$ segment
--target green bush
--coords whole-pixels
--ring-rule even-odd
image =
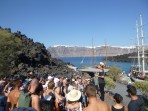
[[[118,81],[120,79],[121,73],[121,69],[119,67],[114,66],[110,67],[109,72],[106,74],[115,81]]]
[[[148,81],[143,81],[141,82],[135,82],[133,85],[142,92],[144,96],[148,97]]]
[[[114,79],[110,79],[112,78],[106,76],[105,78],[106,86],[107,90],[110,90],[115,88],[116,87],[116,83],[112,80]]]
[[[0,76],[6,76],[10,73],[9,70],[10,67],[8,67],[12,64],[10,63],[15,60],[17,56],[16,55],[17,51],[21,50],[20,49],[21,44],[21,40],[17,37],[14,34],[10,33],[10,29],[8,30],[0,29],[0,69],[1,73],[0,71]]]
[[[108,73],[109,77],[113,78],[114,76],[120,73],[121,73],[121,69],[119,67],[114,66],[110,67],[110,68]]]

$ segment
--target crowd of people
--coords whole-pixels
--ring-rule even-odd
[[[136,89],[134,86],[130,85],[127,86],[127,93],[131,98],[131,100],[127,107],[122,104],[123,96],[117,93],[113,95],[114,105],[112,105],[112,106],[105,102],[104,101],[104,97],[105,93],[104,88],[105,87],[103,63],[98,66],[100,70],[98,74],[95,74],[95,77],[89,79],[85,79],[83,78],[84,74],[79,75],[75,75],[71,78],[61,77],[59,78],[51,76],[48,76],[48,78],[36,78],[32,73],[27,79],[23,80],[19,78],[14,79],[13,81],[5,80],[1,78],[0,83],[0,111],[83,111],[135,111],[141,111],[142,108],[144,103],[142,98],[141,97],[136,95]],[[100,98],[97,97],[99,97],[98,93],[100,93]]]

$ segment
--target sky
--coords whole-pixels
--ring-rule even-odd
[[[92,40],[94,46],[104,45],[106,40],[107,45],[118,46],[130,46],[135,44],[136,38],[136,19],[140,26],[140,13],[143,19],[143,23],[148,23],[148,0],[0,0],[0,26],[3,28],[11,28],[12,32],[21,31],[21,33],[34,40],[34,42],[40,42],[44,44],[47,48],[50,46],[58,45],[79,46],[92,46]],[[148,24],[143,27],[144,35],[148,35]],[[144,42],[148,43],[147,37]]]

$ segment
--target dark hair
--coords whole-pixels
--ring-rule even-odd
[[[12,84],[15,86],[13,87],[19,86],[17,87],[21,87],[22,83],[22,81],[18,79],[17,79],[15,80],[14,80]]]
[[[35,92],[37,94],[38,94],[41,92],[39,91],[43,91],[43,87],[41,83],[40,82]]]
[[[72,104],[78,102],[76,101],[68,101],[70,100],[66,101],[69,103],[67,104]]]
[[[131,85],[128,85],[127,88],[127,92],[134,96],[135,95],[137,94],[137,91],[135,87]]]
[[[113,97],[117,103],[122,103],[120,102],[124,99],[123,98],[120,94],[116,93],[115,94]]]
[[[104,65],[100,65],[101,69],[102,68],[106,67]]]
[[[84,91],[85,91],[87,97],[96,97],[96,87],[92,84],[88,84],[85,89]]]

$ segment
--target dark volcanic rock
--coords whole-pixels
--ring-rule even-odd
[[[60,76],[68,76],[66,75],[75,73],[73,70],[68,68],[66,63],[63,62],[63,61],[52,58],[51,59],[51,54],[47,51],[44,45],[38,42],[33,42],[33,40],[24,35],[22,35],[20,31],[15,32],[17,33],[13,33],[13,36],[17,37],[21,42],[20,47],[19,45],[19,50],[16,51],[14,55],[12,53],[13,59],[14,60],[9,60],[10,62],[9,69],[10,74],[13,75],[17,74],[27,76],[28,72],[33,71],[36,76],[41,77],[41,76],[46,77],[49,75]],[[10,57],[7,58],[11,59]],[[4,30],[3,28],[2,30]]]

